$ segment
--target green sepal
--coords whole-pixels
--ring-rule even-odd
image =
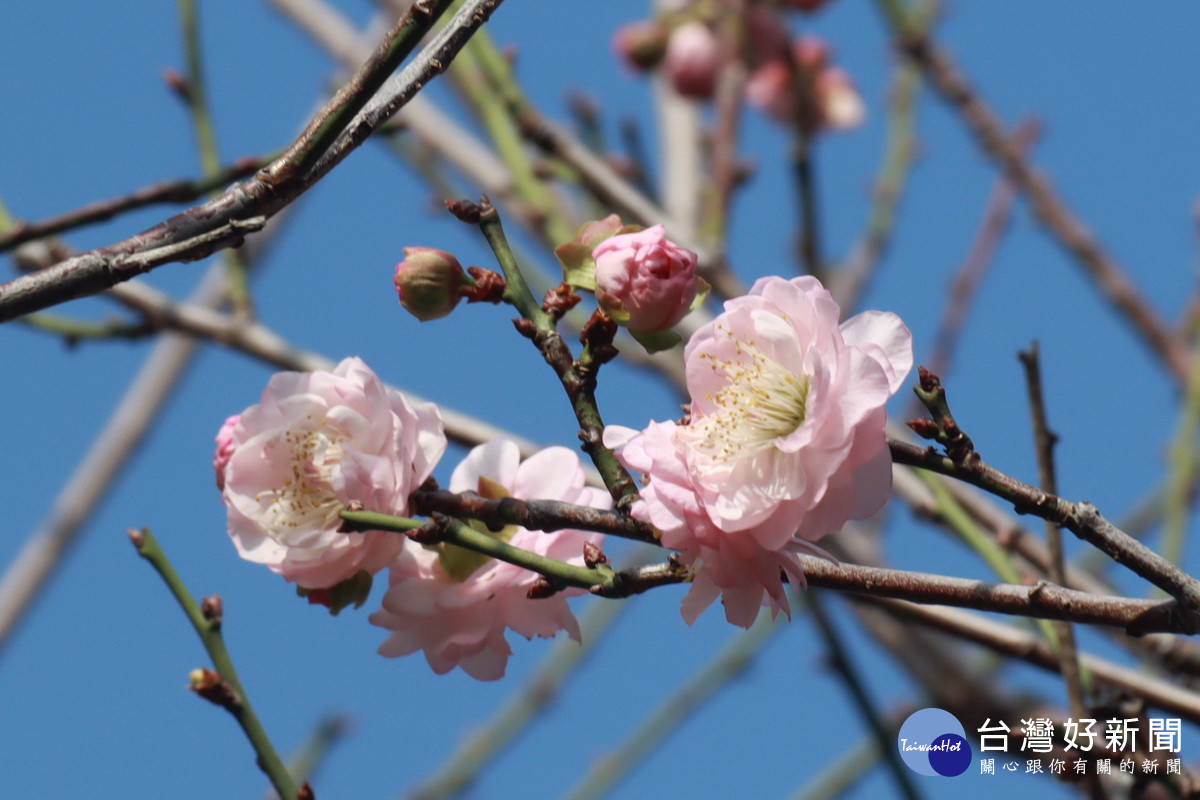
[[[634,224],[624,225],[619,216],[614,213],[601,220],[590,222],[581,227],[574,240],[557,246],[554,251],[563,269],[563,281],[574,288],[592,292],[596,291],[595,272],[595,262],[591,254],[601,242],[616,235],[637,232],[644,229],[644,226]]]
[[[432,547],[438,552],[439,562],[448,577],[457,582],[463,582],[479,569],[493,559],[489,556],[451,543],[443,543]],[[501,499],[512,496],[503,485],[491,479],[480,476],[477,492],[482,497],[493,500]],[[509,542],[517,530],[517,526],[509,525],[497,532],[491,530],[479,520],[465,520],[466,524],[477,531],[503,542]]]
[[[360,570],[353,576],[329,588],[313,589],[297,586],[296,590],[297,596],[307,598],[310,604],[327,606],[332,616],[336,616],[343,610],[351,605],[357,609],[364,604],[370,593],[373,583],[373,576],[364,570]]]
[[[630,335],[649,353],[659,352],[673,347],[682,341],[682,336],[673,330],[668,329],[663,331],[647,332],[641,332],[629,330]]]

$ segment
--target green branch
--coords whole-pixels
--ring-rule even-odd
[[[206,601],[205,611],[198,604],[149,530],[129,530],[129,536],[140,556],[147,560],[160,576],[188,618],[213,662],[223,695],[219,703],[233,715],[254,748],[260,768],[265,772],[280,797],[290,800],[298,797],[297,787],[253,709],[239,679],[231,657],[225,645],[221,631],[221,613]]]

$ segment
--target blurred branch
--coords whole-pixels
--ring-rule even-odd
[[[894,744],[898,730],[887,723],[874,705],[864,681],[852,661],[848,650],[843,643],[838,630],[824,608],[822,596],[820,591],[806,593],[805,600],[829,653],[830,662],[848,689],[877,746],[877,752],[882,754],[901,795],[910,800],[916,800],[921,796],[911,778],[912,773],[902,761]]]
[[[205,76],[197,4],[197,0],[178,0],[182,38],[186,64],[186,76],[182,94],[189,109],[201,168],[205,178],[220,174],[221,165]],[[234,249],[225,258],[225,268],[228,280],[227,296],[236,314],[248,317],[253,313],[249,290],[247,263]]]
[[[0,648],[7,644],[13,631],[96,506],[105,495],[119,472],[158,418],[167,400],[187,370],[197,345],[192,338],[168,333],[158,339],[103,428],[60,490],[48,515],[28,539],[0,579]],[[212,266],[192,296],[195,308],[214,314],[213,308],[225,295],[225,275],[220,264]]]
[[[195,600],[150,531],[129,530],[128,535],[140,556],[149,562],[162,579],[192,625],[213,662],[216,679],[204,674],[203,683],[194,676],[192,687],[198,694],[228,710],[242,728],[255,751],[258,765],[268,777],[279,795],[286,800],[298,799],[298,790],[252,707],[238,676],[222,635],[222,611],[220,598],[216,596],[205,598],[203,610]]]
[[[143,322],[129,322],[114,318],[103,322],[92,322],[49,312],[40,312],[19,318],[18,322],[40,331],[61,336],[68,347],[73,347],[79,344],[81,340],[104,340],[121,339],[130,340],[144,338],[154,332],[154,328]]]
[[[917,98],[921,83],[919,71],[905,60],[893,69],[884,159],[872,190],[872,203],[865,230],[842,266],[829,275],[829,290],[845,314],[854,309],[892,239],[899,201],[910,174],[915,152]]]
[[[873,736],[867,736],[859,741],[840,758],[831,764],[806,785],[791,796],[790,800],[834,800],[841,797],[868,774],[881,758],[880,746]],[[896,749],[890,742],[885,749]]]
[[[1186,346],[1171,330],[1119,265],[1071,210],[1045,175],[1025,159],[1016,143],[1006,136],[1003,126],[995,112],[972,86],[947,53],[921,28],[910,24],[899,0],[878,0],[884,15],[894,34],[900,51],[920,67],[928,82],[961,116],[974,135],[980,148],[1001,168],[1029,199],[1036,219],[1077,261],[1113,306],[1135,330],[1176,379],[1182,382],[1188,376],[1191,365]]]
[[[929,355],[925,362],[932,372],[943,375],[949,370],[956,346],[960,338],[979,287],[1009,226],[1017,194],[1016,186],[1007,175],[1001,175],[995,181],[980,227],[954,280],[945,304]],[[1023,155],[1032,149],[1041,132],[1041,123],[1035,120],[1025,120],[1017,125],[1013,133],[1013,143]]]
[[[1192,368],[1180,406],[1174,434],[1169,449],[1168,472],[1161,505],[1164,525],[1161,549],[1164,557],[1174,564],[1182,565],[1186,545],[1189,517],[1194,505],[1197,474],[1197,434],[1200,429],[1200,334],[1194,338]]]
[[[748,667],[760,649],[784,624],[772,618],[765,610],[751,629],[737,635],[705,667],[649,714],[618,748],[598,762],[565,796],[564,800],[595,800],[605,795],[636,766],[648,756],[692,714]]]
[[[298,348],[268,327],[258,322],[246,322],[195,303],[175,303],[165,294],[139,281],[134,281],[112,287],[108,294],[124,304],[144,314],[153,325],[185,333],[226,346],[281,369],[300,371],[332,370],[336,362],[320,354]],[[524,458],[541,449],[534,443],[491,424],[444,406],[439,406],[447,436],[458,443],[472,446],[501,436],[516,441]],[[406,391],[406,395],[415,402],[422,402],[423,398]]]
[[[340,714],[334,714],[321,719],[305,741],[301,745],[287,760],[287,770],[294,780],[305,783],[311,779],[322,762],[326,759],[331,748],[346,736],[351,723],[348,717]],[[269,800],[279,796],[272,791],[269,795]]]
[[[930,607],[899,600],[873,596],[857,596],[855,601],[883,608],[891,613],[983,645],[998,653],[1034,664],[1051,672],[1059,672],[1058,658],[1051,648],[1035,635],[989,619],[981,615],[954,609]],[[1200,694],[1191,691],[1136,670],[1121,666],[1083,652],[1080,657],[1081,663],[1097,681],[1109,684],[1143,698],[1150,704],[1165,711],[1179,715],[1195,723],[1200,723]]]
[[[129,261],[130,256],[155,250],[170,255],[165,260],[188,260],[241,239],[240,230],[281,210],[328,173],[428,82],[443,71],[471,35],[502,0],[471,0],[414,60],[371,101],[355,92],[374,94],[374,89],[416,45],[450,0],[439,0],[432,8],[423,2],[414,5],[412,12],[399,21],[372,58],[322,111],[286,153],[250,180],[234,185],[217,197],[123,241],[70,258],[41,272],[20,277],[0,286],[0,322],[67,300],[101,291],[138,274],[139,267],[151,268],[145,257]],[[361,107],[350,119],[346,109]],[[229,230],[229,235],[214,237],[214,233]]]

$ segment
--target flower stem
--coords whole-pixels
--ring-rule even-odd
[[[233,691],[233,701],[224,705],[241,727],[256,752],[258,763],[268,777],[279,796],[288,800],[297,799],[297,787],[253,709],[239,679],[231,657],[223,640],[220,615],[206,616],[149,530],[144,528],[140,531],[130,530],[129,535],[139,555],[148,561],[162,579],[188,618],[209,655],[219,676]]]
[[[606,565],[591,568],[578,566],[534,553],[499,540],[456,519],[435,513],[438,540],[516,565],[545,576],[556,590],[572,587],[585,589],[596,595],[617,598],[639,593],[655,586],[683,582],[688,578],[688,571],[673,561],[645,567],[616,571]],[[425,521],[368,511],[344,511],[340,514],[344,522],[343,529],[348,532],[379,530],[407,533],[430,525]]]
[[[619,509],[624,510],[639,496],[636,484],[612,451],[602,443],[604,424],[595,399],[597,369],[583,370],[556,329],[555,320],[543,310],[530,291],[505,235],[498,212],[487,202],[480,206],[478,224],[504,273],[508,285],[503,298],[524,316],[525,325],[518,324],[518,329],[533,341],[545,359],[554,369],[567,393],[580,426],[580,435],[584,450],[592,460]]]

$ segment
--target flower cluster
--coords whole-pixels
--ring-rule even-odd
[[[747,296],[727,301],[724,312],[694,334],[685,352],[688,389],[692,399],[690,418],[683,422],[653,422],[642,432],[610,425],[603,438],[628,468],[647,475],[648,482],[632,512],[661,530],[663,544],[680,552],[682,560],[693,568],[694,581],[682,609],[689,624],[721,594],[729,622],[748,627],[763,604],[777,611],[788,609],[780,572],[803,584],[797,552],[820,552],[812,543],[853,520],[876,513],[890,494],[891,463],[884,433],[886,400],[898,389],[912,365],[911,335],[899,318],[890,313],[864,312],[839,325],[838,305],[814,277],[759,279]]]
[[[747,4],[739,20],[740,26],[719,28],[719,20],[704,16],[707,12],[698,5],[659,18],[634,22],[621,29],[614,38],[614,49],[637,71],[659,68],[676,91],[682,96],[698,100],[710,100],[715,94],[719,77],[734,58],[741,60],[750,76],[744,88],[746,102],[781,122],[800,125],[811,131],[820,129],[843,130],[859,126],[865,117],[865,107],[850,75],[832,63],[829,45],[810,35],[791,40],[787,23],[777,6],[755,1]],[[780,6],[810,12],[823,5],[824,0],[789,0]],[[735,46],[733,39],[719,31],[739,29],[745,31],[744,46]]]
[[[693,334],[684,354],[690,404],[688,417],[678,422],[652,422],[642,431],[609,425],[602,438],[626,467],[646,476],[645,486],[631,513],[658,528],[663,546],[676,550],[693,577],[682,611],[689,624],[720,596],[729,622],[749,627],[762,607],[788,612],[784,582],[805,583],[799,553],[825,553],[813,543],[847,523],[878,512],[891,491],[891,460],[884,433],[887,403],[912,367],[911,335],[896,315],[870,310],[839,324],[839,306],[814,277],[760,279],[746,296],[727,301],[721,314]],[[226,420],[218,433],[213,461],[234,544],[242,557],[263,564],[301,588],[301,593],[334,609],[365,601],[374,574],[389,569],[389,588],[370,622],[391,632],[379,653],[395,657],[421,651],[437,674],[459,667],[481,681],[501,678],[512,652],[504,633],[549,637],[563,630],[578,641],[580,629],[566,601],[581,589],[545,594],[538,574],[447,541],[374,531],[343,533],[349,510],[406,516],[411,496],[430,476],[447,445],[439,410],[388,387],[359,359],[349,357],[331,371],[277,373],[270,381],[259,403]],[[698,301],[695,254],[668,241],[662,225],[630,231],[615,216],[590,224],[558,252],[568,275],[592,284],[601,304],[634,333],[660,332],[674,324]],[[594,508],[609,508],[609,494],[588,486],[576,453],[552,446],[523,461],[515,443],[499,438],[472,450],[453,472],[449,489],[492,499],[541,499]],[[468,520],[478,533],[559,562],[584,566],[584,551],[601,545],[601,534],[569,529],[540,534],[512,524],[498,531]],[[448,253],[410,252],[445,263]]]
[[[579,627],[566,603],[567,591],[544,599],[530,599],[527,592],[538,576],[527,570],[443,545],[426,549],[393,532],[342,533],[342,512],[359,508],[399,516],[407,514],[409,497],[429,476],[447,446],[439,411],[430,403],[416,403],[383,384],[359,358],[348,358],[331,371],[277,373],[270,381],[259,403],[228,419],[218,434],[213,466],[227,511],[229,533],[241,557],[265,565],[299,587],[313,601],[347,596],[360,605],[370,587],[370,577],[388,568],[391,587],[371,621],[393,632],[380,651],[390,656],[424,649],[430,664],[440,673],[458,666],[482,680],[502,677],[510,651],[503,636],[506,627],[526,636],[552,636],[561,629],[578,640]],[[564,448],[548,448],[521,464],[515,444],[501,439],[475,449],[453,474],[452,488],[493,496],[552,499],[604,507],[609,496],[586,486],[577,455]],[[568,530],[545,534],[516,529],[498,534],[515,545],[563,561],[582,563],[584,542],[600,545],[602,535]]]

